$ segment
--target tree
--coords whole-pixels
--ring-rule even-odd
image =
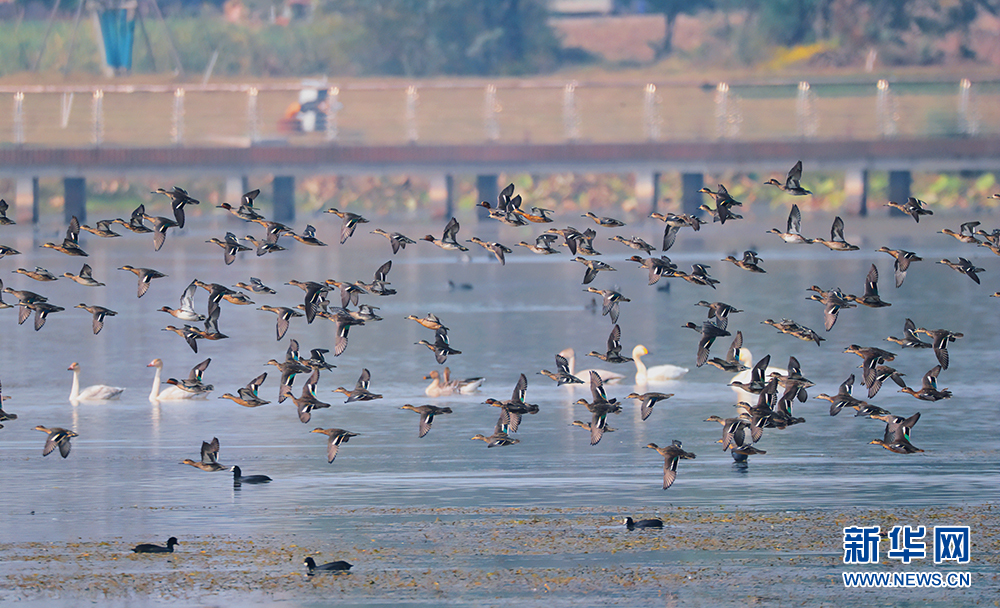
[[[681,14],[693,14],[703,9],[712,8],[713,0],[647,0],[647,4],[651,12],[662,13],[665,19],[665,30],[662,46],[656,50],[656,58],[659,59],[667,56],[673,52],[673,31],[677,17]]]

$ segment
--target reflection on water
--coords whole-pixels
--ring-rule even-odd
[[[14,310],[0,311],[0,372],[9,411],[20,415],[0,432],[8,540],[41,540],[126,534],[154,538],[179,530],[187,534],[263,531],[317,531],[340,525],[329,509],[387,507],[551,506],[555,507],[696,505],[765,508],[912,506],[996,499],[997,448],[983,439],[995,430],[998,321],[988,294],[997,289],[995,256],[938,234],[932,221],[848,220],[848,239],[863,247],[853,254],[785,244],[764,234],[769,224],[708,225],[701,233],[682,232],[671,258],[683,268],[702,261],[721,282],[717,290],[675,281],[667,293],[646,285],[647,272],[624,260],[634,252],[601,239],[619,232],[657,242],[660,224],[600,231],[602,257],[618,270],[599,275],[595,287],[619,287],[632,301],[620,306],[624,351],[645,343],[648,365],[671,363],[692,368],[683,380],[646,388],[676,394],[643,423],[633,402],[609,423],[617,429],[592,448],[587,431],[570,426],[590,414],[574,400],[590,395],[586,387],[558,387],[538,374],[566,346],[577,349],[577,367],[590,367],[582,353],[604,349],[611,322],[587,309],[592,297],[580,284],[584,268],[561,256],[509,255],[503,268],[476,250],[471,264],[422,242],[393,257],[384,238],[360,231],[345,245],[311,249],[291,242],[288,252],[223,265],[219,248],[203,242],[228,230],[255,232],[224,217],[202,220],[215,229],[172,234],[162,252],[154,253],[148,238],[129,234],[113,241],[84,237],[95,278],[109,285],[91,290],[66,280],[42,285],[6,271],[40,264],[56,274],[79,271],[80,260],[38,248],[28,228],[4,228],[3,242],[27,253],[0,261],[6,285],[42,293],[68,310],[51,316],[41,332],[16,324]],[[782,431],[766,430],[759,447],[769,452],[740,468],[716,442],[722,429],[704,418],[734,413],[728,373],[694,366],[697,337],[680,325],[702,319],[701,299],[725,301],[747,311],[730,318],[730,331],[743,330],[746,348],[780,366],[793,354],[818,392],[832,394],[861,361],[841,350],[852,343],[885,347],[899,355],[894,363],[912,387],[935,362],[933,352],[893,349],[883,338],[900,333],[907,316],[921,326],[965,332],[950,348],[952,365],[938,380],[956,396],[940,403],[919,402],[887,384],[873,402],[900,415],[923,414],[911,437],[926,453],[902,457],[866,443],[882,435],[883,424],[843,413],[831,419],[826,401],[811,399],[795,408],[809,422]],[[219,327],[231,339],[200,343],[198,355],[164,326],[177,322],[156,309],[175,305],[192,278],[229,285],[255,276],[280,292],[275,296],[252,295],[257,304],[295,306],[303,296],[288,280],[369,280],[376,267],[391,257],[393,297],[368,299],[386,320],[351,329],[349,348],[320,379],[318,397],[334,407],[316,411],[310,424],[299,423],[292,403],[277,404],[277,373],[264,362],[282,358],[289,338],[296,337],[303,349],[332,348],[336,328],[329,321],[294,319],[285,341],[274,341],[274,314],[224,303]],[[452,346],[464,352],[447,360],[455,377],[486,376],[482,394],[430,400],[422,394],[434,357],[416,341],[433,338],[432,332],[402,318],[434,312],[449,326]],[[529,377],[528,397],[542,412],[524,417],[516,446],[491,450],[470,436],[492,431],[498,411],[482,403],[487,396],[506,400],[520,372]],[[845,310],[831,333],[822,332],[822,306],[805,299],[810,284],[861,294],[865,275],[873,261],[881,271],[880,291],[892,308]],[[216,390],[208,401],[149,403],[153,369],[145,367],[156,356],[165,360],[164,377],[185,377],[193,365],[211,356],[205,378]],[[233,489],[229,472],[208,474],[179,463],[197,457],[202,440],[221,440],[220,462],[274,478],[271,484]],[[83,386],[100,383],[129,387],[119,402],[69,404],[71,361],[81,361]],[[680,440],[699,458],[680,462],[676,485],[662,492],[662,458],[642,445]],[[70,458],[40,457],[45,436],[31,430],[36,423],[78,431]],[[913,266],[901,289],[893,289],[891,257],[873,251],[882,244],[916,250],[925,260]],[[215,396],[233,392],[262,371],[270,372],[260,394],[272,404],[249,410]],[[468,221],[459,235],[513,243],[539,233],[543,228],[510,229]],[[827,340],[821,347],[784,336],[759,322],[784,316],[819,330]],[[385,396],[379,401],[345,404],[332,388],[353,385],[363,367],[372,371],[372,390]],[[455,413],[439,416],[427,437],[417,439],[417,416],[398,408],[403,403],[449,405]],[[326,436],[308,433],[315,427],[339,427],[358,433],[329,465],[325,459]],[[934,261],[960,254],[986,268],[981,287]],[[717,260],[755,246],[768,273],[754,276]],[[115,269],[125,263],[165,271],[141,300],[135,297],[135,276]],[[120,312],[94,337],[87,312],[71,308],[78,302],[107,306]],[[319,237],[335,244],[339,225],[318,218]],[[438,232],[438,226],[389,226],[412,236]],[[609,395],[621,399],[637,386],[608,386]],[[473,285],[471,290],[448,291],[447,280]],[[806,218],[804,226],[829,226],[829,218]],[[711,354],[722,357],[729,341],[723,338]],[[204,313],[206,294],[199,290],[195,306]]]

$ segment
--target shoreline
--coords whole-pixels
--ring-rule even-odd
[[[343,529],[299,533],[267,533],[254,538],[231,535],[178,536],[180,543],[173,554],[137,555],[130,548],[139,542],[163,542],[158,538],[119,538],[73,542],[17,542],[0,544],[1,570],[6,582],[0,589],[0,601],[19,601],[24,605],[135,604],[208,605],[321,605],[335,600],[344,605],[401,604],[496,605],[514,600],[521,605],[566,605],[625,602],[631,605],[711,605],[763,602],[854,605],[884,598],[885,589],[845,589],[839,574],[844,571],[971,571],[971,588],[891,590],[901,598],[910,593],[941,606],[992,601],[1000,573],[1000,509],[995,501],[981,504],[930,508],[872,508],[849,513],[831,510],[752,510],[681,507],[627,511],[623,508],[495,508],[333,509],[325,513],[349,520]],[[882,543],[879,565],[844,566],[841,528],[856,525],[881,525],[884,531],[896,525],[969,525],[972,532],[971,563],[935,565],[931,557],[906,565],[886,558],[887,542]],[[343,559],[355,564],[351,574],[306,576],[302,561],[307,554],[322,562]],[[623,516],[663,518],[664,529],[626,531],[620,521]]]

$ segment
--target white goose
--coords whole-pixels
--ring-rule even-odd
[[[636,375],[635,380],[636,384],[645,384],[649,382],[664,382],[678,379],[685,375],[689,370],[683,367],[667,364],[650,367],[647,367],[641,360],[642,356],[649,354],[648,349],[643,345],[639,344],[634,347],[632,353],[632,357],[636,367]]]
[[[567,348],[558,353],[567,360],[570,374],[582,379],[589,378],[591,370],[597,372],[604,384],[618,384],[625,378],[624,374],[609,370],[597,369],[575,370],[575,352],[573,348]],[[580,385],[584,387],[590,385]]]
[[[194,393],[186,391],[174,385],[170,385],[162,390],[160,390],[161,380],[161,375],[163,364],[162,359],[156,358],[146,366],[156,368],[149,400],[153,402],[198,399],[206,399],[209,393]]]
[[[95,385],[87,387],[81,391],[79,382],[80,366],[78,362],[74,362],[69,366],[68,371],[73,371],[73,379],[69,399],[71,402],[86,401],[101,401],[117,399],[126,388],[104,385]]]

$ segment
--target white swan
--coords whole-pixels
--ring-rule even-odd
[[[730,382],[738,382],[744,384],[748,383],[752,380],[753,362],[753,356],[750,350],[746,348],[740,348],[739,362],[748,368],[738,373],[731,378]],[[755,404],[757,400],[757,396],[742,389],[736,386],[732,386],[738,401],[743,401]],[[769,365],[765,368],[764,379],[769,379],[772,372],[777,372],[784,376],[788,374],[787,369]]]
[[[685,375],[690,369],[668,364],[648,367],[641,361],[641,357],[650,353],[644,345],[639,344],[634,347],[632,353],[632,357],[636,367],[636,375],[635,380],[636,384],[644,384],[648,382],[664,382],[678,379]]]
[[[68,371],[73,371],[73,379],[69,399],[71,402],[84,401],[100,401],[117,399],[126,388],[104,385],[95,385],[87,387],[81,391],[79,380],[80,366],[78,362],[74,362],[69,366]]]
[[[208,393],[194,393],[186,391],[174,385],[169,385],[161,391],[160,388],[163,363],[161,359],[156,358],[146,366],[156,368],[149,400],[153,402],[198,399],[202,399],[207,398]]]
[[[558,354],[566,358],[570,374],[585,381],[582,386],[589,386],[589,372],[593,371],[597,372],[604,384],[618,384],[625,378],[624,374],[608,370],[596,369],[575,370],[575,351],[571,348],[566,348]]]

